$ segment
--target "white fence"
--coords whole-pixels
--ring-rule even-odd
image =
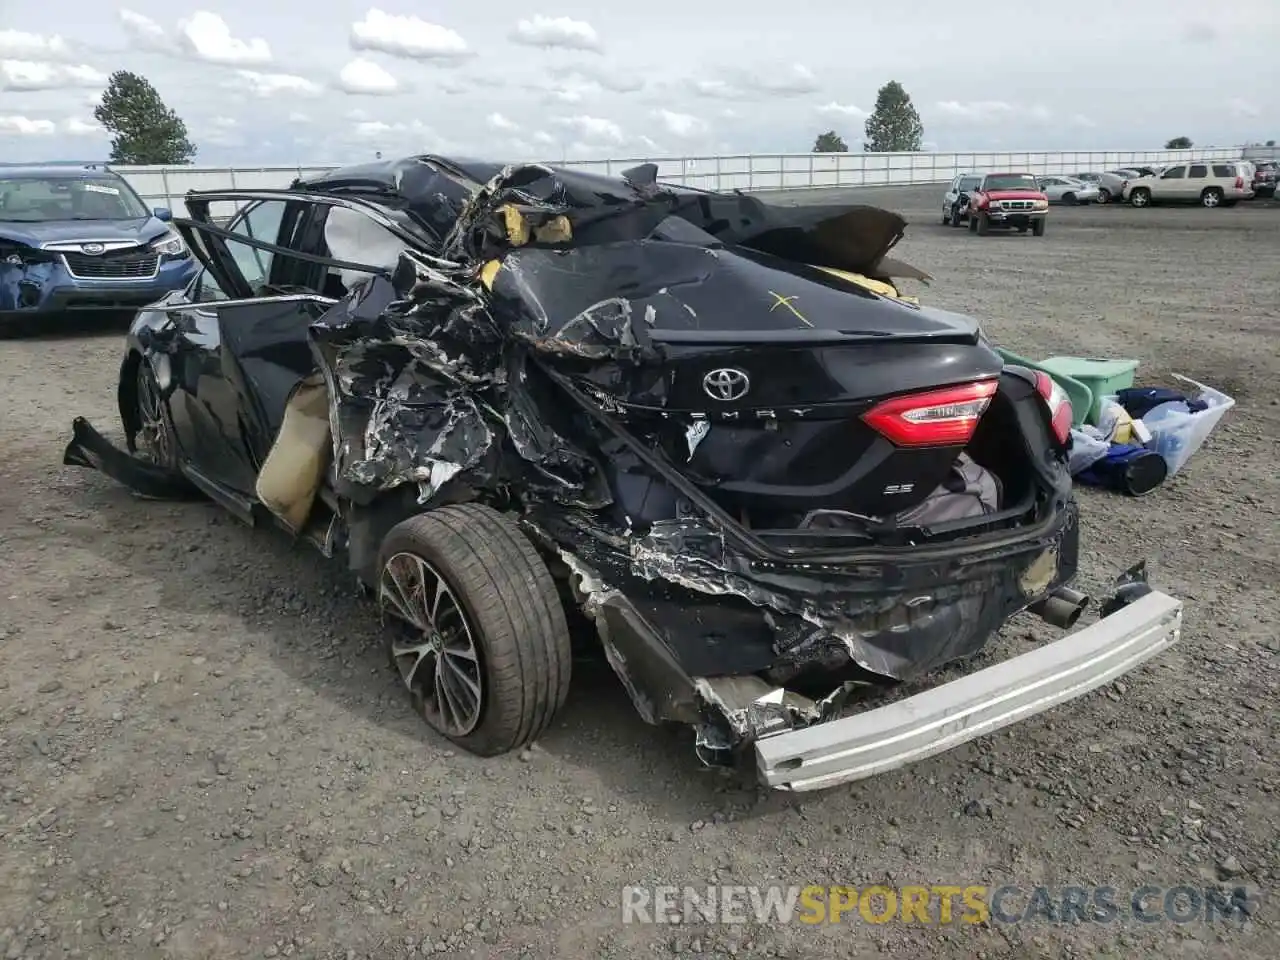
[[[915,153],[865,153],[689,157],[656,159],[660,179],[706,189],[757,191],[940,183],[964,171],[1005,170],[1047,175],[1114,169],[1127,164],[1163,164],[1194,159],[1241,157],[1243,146],[1196,148],[1192,150]],[[279,167],[127,166],[115,167],[152,206],[169,206],[181,215],[185,210],[182,199],[188,190],[285,188],[295,178],[319,174],[335,166],[297,166]],[[615,174],[646,160],[637,158],[563,162],[561,166]]]

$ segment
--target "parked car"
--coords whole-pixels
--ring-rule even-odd
[[[386,624],[387,651],[419,714],[438,733],[478,755],[501,754],[541,735],[565,699],[572,671],[570,621],[598,626],[599,646],[646,721],[688,723],[703,760],[728,763],[746,749],[767,785],[801,791],[866,777],[957,745],[1105,684],[1178,639],[1182,604],[1128,573],[1096,623],[1061,640],[889,704],[841,716],[868,679],[911,680],[975,652],[1012,614],[1024,609],[1062,628],[1074,625],[1088,598],[1073,590],[1081,528],[1067,467],[1072,411],[1066,393],[1045,374],[1003,362],[973,319],[920,304],[898,291],[897,278],[927,276],[887,256],[907,227],[898,214],[861,205],[785,206],[757,197],[662,185],[652,163],[612,176],[563,168],[414,157],[328,172],[282,190],[190,192],[179,227],[204,268],[188,287],[137,314],[118,375],[124,449],[78,418],[63,461],[97,469],[151,498],[203,494],[251,525],[276,525],[344,563],[375,599]],[[987,175],[985,197],[1031,192],[1015,175]],[[212,225],[211,204],[239,206],[228,230]]]
[[[1050,203],[1061,203],[1071,205],[1082,205],[1096,202],[1100,196],[1098,186],[1074,178],[1063,176],[1047,176],[1038,178],[1038,185]]]
[[[1277,183],[1279,164],[1275,161],[1264,160],[1256,162],[1252,185],[1256,197],[1275,197]]]
[[[981,183],[981,175],[965,173],[955,176],[944,194],[942,216],[942,224],[958,227],[968,219],[969,194]]]
[[[0,322],[46,318],[62,311],[133,311],[188,283],[198,268],[181,237],[170,226],[171,213],[165,208],[149,209],[124,179],[114,172],[94,166],[0,166]]]
[[[1121,167],[1121,169],[1095,174],[1099,193],[1097,202],[1103,204],[1117,202],[1121,199],[1124,182],[1128,179],[1136,179],[1140,174],[1135,170]]]
[[[1029,173],[985,173],[976,189],[972,191],[969,206],[969,230],[983,236],[993,228],[1012,228],[1024,234],[1029,228],[1037,238],[1044,235],[1048,209],[1048,199],[1040,188],[1035,177]]]
[[[1127,181],[1123,188],[1123,198],[1135,206],[1144,207],[1154,203],[1198,203],[1206,207],[1229,206],[1253,196],[1250,172],[1241,161],[1210,161],[1206,160],[1174,165],[1157,176],[1145,176]]]

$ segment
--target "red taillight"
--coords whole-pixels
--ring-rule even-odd
[[[1243,189],[1244,185],[1244,180],[1242,176],[1237,176],[1235,183],[1235,189]]]
[[[997,380],[987,380],[892,398],[877,405],[862,416],[863,421],[896,445],[913,447],[965,445],[970,440],[980,418],[987,408],[998,387]]]
[[[1070,434],[1074,414],[1069,396],[1053,378],[1045,372],[1037,371],[1036,376],[1037,391],[1049,409],[1051,430],[1059,444],[1066,445]]]
[[[1122,181],[1122,190],[1128,186],[1129,181],[1126,179]]]

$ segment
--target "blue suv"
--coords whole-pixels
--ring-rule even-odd
[[[173,214],[166,208],[149,209],[125,180],[116,173],[94,166],[0,166],[0,323],[27,318],[33,319],[69,311],[134,311],[187,284],[198,271],[198,263],[170,222]]]

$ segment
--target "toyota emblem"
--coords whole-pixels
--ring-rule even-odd
[[[104,244],[95,242],[93,243],[86,243],[81,245],[81,249],[84,254],[95,255],[103,253],[105,249]]]
[[[750,387],[750,380],[747,372],[734,368],[718,368],[708,372],[703,378],[703,388],[705,393],[714,400],[726,402],[740,399],[746,395]]]

